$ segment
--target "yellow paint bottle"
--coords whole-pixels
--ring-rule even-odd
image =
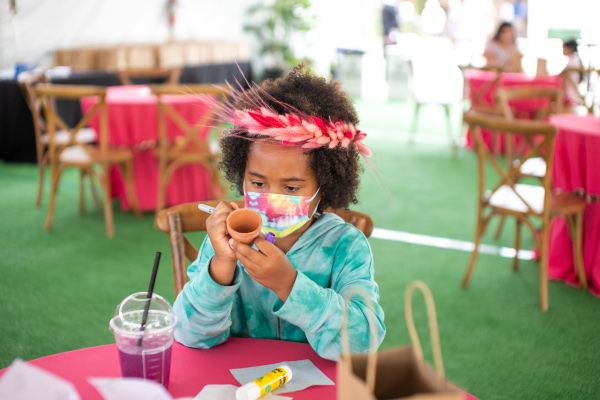
[[[292,379],[292,372],[291,368],[285,365],[281,365],[265,375],[257,379],[238,388],[236,392],[236,400],[255,400],[264,395],[278,388]]]

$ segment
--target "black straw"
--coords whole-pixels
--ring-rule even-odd
[[[148,315],[154,288],[158,269],[160,261],[161,256],[161,252],[157,252],[155,257],[153,269],[151,277],[147,294],[145,306],[142,318],[141,326],[140,330],[144,332],[147,319]],[[137,342],[137,346],[140,347],[142,343],[143,333],[139,338]]]

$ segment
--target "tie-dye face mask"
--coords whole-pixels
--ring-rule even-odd
[[[249,192],[244,190],[245,200],[245,208],[253,210],[259,213],[262,218],[262,230],[264,234],[273,233],[276,238],[281,238],[289,235],[302,227],[311,217],[308,216],[310,203],[316,196],[320,189],[312,196],[297,196],[271,193]]]

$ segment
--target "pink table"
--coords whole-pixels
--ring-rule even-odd
[[[551,122],[555,124],[558,128],[555,145],[554,163],[552,173],[552,180],[555,189],[585,195],[587,199],[587,205],[584,212],[583,243],[583,260],[590,291],[600,297],[600,118],[592,116],[560,115],[551,118]],[[562,218],[556,218],[552,225],[550,238],[549,276],[554,279],[561,279],[579,287],[579,283],[574,266],[572,245],[568,235],[567,222]]]
[[[229,370],[233,368],[240,368],[289,361],[309,359],[326,375],[336,383],[336,363],[319,357],[309,344],[271,340],[240,338],[230,338],[226,343],[207,350],[187,348],[177,343],[173,344],[171,373],[169,391],[174,398],[197,395],[206,384],[228,384],[239,385]],[[29,362],[73,383],[83,400],[102,400],[101,395],[86,381],[90,377],[120,377],[120,369],[116,344],[89,348],[43,357]],[[295,400],[336,399],[336,386],[315,386],[290,394]],[[478,400],[474,397],[465,393],[465,400]],[[5,370],[0,370],[1,377]]]
[[[139,206],[144,211],[154,211],[156,207],[158,180],[158,163],[152,149],[158,141],[158,114],[155,96],[151,94],[148,86],[117,86],[107,88],[108,128],[109,143],[113,146],[121,146],[134,150],[134,184]],[[166,202],[167,206],[196,201],[211,199],[210,174],[203,166],[191,165],[178,169],[173,175],[168,186]],[[191,123],[197,123],[207,111],[201,102],[197,97],[186,95],[163,96],[165,103],[169,104]],[[111,187],[112,195],[121,199],[121,208],[125,210],[130,208],[120,171],[114,168],[111,175]],[[167,134],[172,139],[184,133],[167,117]],[[96,100],[92,98],[85,98],[81,101],[84,112],[90,108]],[[89,125],[98,130],[98,119],[94,118]],[[201,132],[204,138],[208,135],[210,127]]]
[[[497,75],[494,71],[474,70],[468,70],[466,76],[469,86],[469,96],[471,101],[472,109],[478,110],[495,107],[495,92],[498,87],[512,87],[516,86],[525,87],[538,86],[561,87],[562,82],[560,76],[541,76],[531,77],[522,73],[501,73],[498,81],[496,80]],[[516,118],[532,118],[534,112],[547,104],[547,101],[534,99],[511,101],[510,105],[514,112]],[[466,148],[475,149],[475,142],[470,132],[467,132]],[[487,146],[491,149],[491,133],[482,130],[482,137]],[[498,151],[504,152],[504,142],[501,135]]]

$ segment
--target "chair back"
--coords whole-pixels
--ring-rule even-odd
[[[159,131],[159,139],[156,151],[159,167],[159,185],[157,205],[157,211],[161,210],[165,203],[167,184],[174,172],[183,165],[194,164],[200,165],[209,170],[212,198],[217,199],[224,197],[225,188],[221,187],[220,173],[218,164],[220,159],[218,149],[211,149],[210,140],[214,130],[214,139],[218,139],[218,135],[222,131],[220,119],[217,114],[221,108],[219,104],[223,104],[228,101],[230,89],[223,85],[154,85],[150,87],[157,100]],[[167,100],[173,96],[185,96],[199,101],[192,105],[198,110],[203,110],[198,120],[181,112]],[[175,129],[183,133],[169,131]],[[172,138],[175,134],[180,136]],[[216,145],[216,140],[212,141]]]
[[[172,256],[175,293],[177,296],[187,281],[187,272],[188,262],[194,261],[198,256],[198,250],[184,234],[188,232],[206,231],[206,221],[210,214],[199,211],[197,207],[199,203],[193,202],[180,205],[165,209],[158,213],[156,220],[157,227],[169,236]],[[368,238],[373,230],[373,220],[367,215],[359,212],[348,210],[336,210],[335,213],[342,218],[345,222],[350,223],[363,232]],[[217,200],[202,201],[203,204],[215,207],[221,202]],[[235,202],[240,208],[244,206],[244,200],[236,200]]]
[[[164,79],[164,83],[167,84],[174,85],[178,83],[182,72],[180,68],[142,68],[140,69],[134,69],[118,70],[116,73],[123,85],[131,85],[135,84],[134,79]]]
[[[512,120],[519,117],[515,115],[511,106],[511,102],[520,101],[530,101],[535,106],[534,109],[533,119],[540,121],[546,120],[550,115],[562,113],[564,104],[563,91],[560,87],[534,86],[520,87],[506,87],[498,88],[496,92],[496,99],[504,117]],[[526,153],[527,149],[533,147],[535,136],[519,135],[513,135],[510,140],[506,140],[506,152],[507,162],[514,162],[514,158],[522,157]]]
[[[62,85],[48,84],[39,84],[34,89],[36,96],[40,99],[45,116],[49,139],[49,155],[51,164],[60,158],[61,154],[68,148],[72,149],[76,148],[86,157],[82,157],[82,164],[85,158],[89,160],[97,159],[97,155],[91,154],[92,148],[88,143],[78,142],[77,133],[89,125],[92,118],[100,118],[98,137],[98,147],[100,151],[100,161],[105,158],[108,150],[107,113],[105,98],[106,94],[106,88],[97,86]],[[57,100],[80,100],[85,97],[97,97],[98,101],[92,106],[72,128],[58,115],[55,105]],[[58,144],[53,140],[58,130],[68,132],[69,136],[68,142]]]
[[[34,91],[34,87],[39,84],[44,84],[48,82],[45,74],[34,74],[28,71],[26,71],[19,74],[17,80],[25,98],[28,106],[32,114],[32,118],[34,126],[34,131],[36,143],[36,151],[39,164],[43,155],[45,146],[42,140],[42,136],[47,133],[47,130],[45,122],[41,114],[42,110],[41,102]]]
[[[227,102],[229,94],[229,87],[222,85],[151,85],[152,94],[156,95],[159,115],[159,146],[169,149],[170,153],[177,152],[188,152],[192,149],[197,152],[204,153],[205,156],[209,156],[211,152],[208,146],[208,140],[202,138],[202,134],[213,128],[218,128],[220,120],[215,113],[219,111],[217,104]],[[186,96],[199,99],[198,107],[202,107],[206,112],[199,120],[191,121],[179,112],[171,105],[164,101],[165,96]],[[167,125],[168,120],[172,121],[184,134],[172,143],[168,136]],[[178,157],[182,154],[173,154],[174,157]]]
[[[502,212],[513,212],[541,217],[549,211],[549,205],[552,165],[554,149],[554,139],[556,132],[556,126],[539,121],[521,120],[513,120],[506,118],[469,111],[463,115],[463,119],[469,126],[474,135],[478,157],[479,188],[478,193],[480,201],[486,204],[494,195],[511,203],[510,209]],[[501,134],[509,136],[520,135],[528,138],[533,145],[519,161],[502,163],[500,156],[490,151],[483,141],[482,129],[489,131],[493,135]],[[543,203],[533,203],[531,199],[535,198],[539,201],[539,196],[527,196],[535,186],[519,184],[521,165],[533,157],[542,157],[547,166],[545,175],[541,179],[544,192]],[[493,174],[487,174],[486,164],[495,172],[497,177],[493,185],[488,186],[486,180]]]
[[[461,68],[464,77],[465,85],[465,96],[471,100],[471,110],[497,115],[501,115],[501,111],[497,104],[492,96],[492,103],[488,103],[488,93],[494,93],[497,88],[501,86],[502,78],[502,68],[489,66],[479,67],[469,65]],[[479,71],[489,77],[477,88],[469,78],[470,71],[474,71],[473,74]]]
[[[539,86],[530,86],[526,87],[518,86],[513,87],[501,87],[496,90],[496,99],[502,111],[504,117],[511,119],[519,118],[514,113],[509,102],[520,101],[534,101],[537,103],[533,119],[538,120],[544,120],[552,114],[558,114],[562,113],[564,102],[563,90],[557,87]]]

